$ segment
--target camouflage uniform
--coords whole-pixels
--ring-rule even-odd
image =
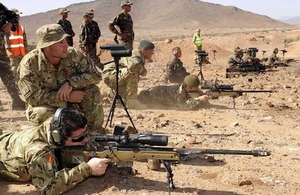
[[[133,22],[132,18],[130,14],[126,14],[122,12],[111,20],[108,24],[110,31],[116,34],[115,40],[117,40],[118,44],[123,45],[128,49],[133,49],[134,34],[133,27]],[[116,35],[119,33],[126,34],[126,38],[124,39],[120,36]]]
[[[228,63],[229,67],[232,67],[241,65],[243,62],[244,64],[244,62],[241,55],[239,54],[234,54],[230,56],[228,60]]]
[[[36,125],[40,124],[52,115],[58,107],[67,107],[76,109],[82,112],[88,120],[88,125],[92,132],[102,131],[102,124],[104,119],[102,103],[99,89],[96,85],[101,81],[101,74],[96,69],[90,59],[86,57],[80,52],[69,46],[68,51],[68,57],[64,59],[61,59],[58,70],[46,60],[44,53],[40,49],[36,49],[27,54],[20,63],[20,80],[18,84],[22,94],[25,98],[28,106],[26,113],[27,118]],[[56,99],[56,95],[58,90],[65,82],[69,82],[73,89],[74,90],[80,90],[85,92],[86,94],[81,103],[75,104],[76,103],[63,102]]]
[[[165,79],[166,81],[170,81],[172,83],[182,83],[185,77],[190,74],[186,70],[183,66],[183,65],[182,61],[174,56],[173,56],[171,60],[168,63],[166,67],[166,75]]]
[[[4,36],[5,36],[3,32],[0,32],[0,77],[3,83],[6,88],[8,93],[11,97],[13,101],[12,104],[12,109],[24,110],[25,108],[25,104],[22,100],[19,95],[19,90],[16,84],[14,75],[9,64],[10,64],[9,58],[7,56],[5,51],[4,42]]]
[[[73,46],[73,37],[75,36],[75,32],[73,31],[72,26],[70,21],[66,19],[60,19],[57,23],[61,25],[65,32],[70,35],[70,37],[69,35],[66,39],[69,45],[69,46]]]
[[[277,57],[277,53],[274,53],[274,51],[270,57],[269,57],[267,62],[266,65],[270,66],[275,64],[278,63],[282,63],[282,61]]]
[[[8,181],[26,181],[24,182],[32,181],[33,185],[43,194],[61,194],[71,189],[88,177],[92,175],[92,171],[88,164],[84,162],[71,169],[66,168],[59,170],[57,159],[55,156],[55,151],[56,147],[52,142],[50,132],[51,117],[38,127],[34,127],[13,133],[0,136],[0,179]]]
[[[119,93],[122,97],[124,100],[129,99],[134,99],[137,97],[138,85],[139,78],[140,76],[144,76],[147,74],[147,70],[145,67],[145,60],[138,49],[136,49],[132,51],[132,55],[131,57],[127,57],[121,58],[120,63],[119,70]],[[110,88],[115,89],[116,81],[116,69],[114,62],[110,64],[106,65],[102,73],[103,75],[103,79],[104,83],[110,87]]]
[[[178,85],[166,86],[157,86],[144,90],[140,91],[140,92],[137,97],[140,102],[146,104],[154,104],[168,106],[178,108],[184,110],[190,110],[199,108],[204,103],[194,99],[195,98],[204,95],[202,91],[201,90],[193,92],[189,92],[189,93],[184,89],[183,84],[176,84]]]
[[[100,39],[101,33],[101,32],[99,28],[98,23],[92,20],[90,23],[83,23],[80,28],[79,41],[79,42],[82,46],[81,47],[83,53],[91,58],[95,65],[100,68],[103,69],[103,65],[101,64],[100,59],[97,54],[97,48],[96,48],[99,37]]]

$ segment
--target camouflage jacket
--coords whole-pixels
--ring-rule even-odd
[[[138,100],[142,103],[149,104],[154,104],[168,106],[178,108],[184,110],[190,110],[195,109],[200,107],[203,103],[199,101],[194,99],[195,98],[203,95],[203,93],[200,89],[198,92],[189,93],[184,89],[182,84],[177,84],[179,85],[165,86],[157,86],[150,88],[146,90],[142,90],[137,96]]]
[[[266,65],[273,65],[273,64],[281,62],[281,61],[277,56],[277,54],[273,53],[271,53],[273,54],[269,57],[267,62]]]
[[[238,55],[234,54],[230,56],[228,60],[228,64],[230,67],[235,66],[241,65],[241,64],[245,62],[242,60],[242,56],[240,56]]]
[[[61,60],[58,69],[49,63],[44,54],[41,50],[36,49],[26,54],[20,63],[20,67],[19,71],[20,79],[18,83],[21,92],[28,104],[34,107],[35,106],[47,105],[53,107],[66,107],[66,102],[61,102],[56,99],[56,94],[59,88],[67,81],[70,83],[74,90],[79,89],[83,89],[100,82],[101,78],[101,73],[97,71],[90,59],[85,56],[79,51],[75,50],[73,47],[69,47],[68,52],[69,54],[67,58]]]
[[[108,24],[109,28],[109,30],[115,34],[120,33],[125,33],[129,39],[134,40],[133,22],[132,18],[130,14],[126,14],[122,12],[111,20]]]
[[[139,76],[146,76],[147,72],[147,70],[145,66],[145,60],[143,56],[141,54],[140,50],[136,49],[135,48],[132,52],[132,56],[130,57],[123,57],[119,62],[120,66],[119,67],[120,69],[124,68],[128,69],[129,73],[135,73]],[[108,72],[116,73],[115,72],[115,65],[114,63],[110,63],[104,67],[103,74],[105,74]]]
[[[186,70],[183,66],[183,65],[182,61],[178,58],[173,57],[167,64],[166,67],[166,79],[173,83],[182,83],[184,79],[187,75],[189,75]]]
[[[0,31],[0,63],[3,64],[9,64],[9,59],[6,53],[5,48],[5,37],[6,37],[5,33]]]
[[[91,168],[84,162],[71,169],[65,168],[58,171],[58,162],[55,155],[56,146],[52,142],[50,136],[50,129],[51,117],[40,126],[34,127],[8,134],[3,134],[0,138],[0,178],[9,181],[32,181],[33,185],[43,194],[55,195],[63,193],[73,188],[78,184],[91,175]]]
[[[94,44],[97,43],[99,38],[100,38],[101,34],[100,27],[99,29],[98,23],[92,20],[90,23],[85,23],[81,25],[80,30],[79,39],[79,43],[83,44],[85,46],[90,44]]]
[[[61,19],[56,23],[60,24],[65,32],[71,36],[67,37],[67,41],[70,46],[73,46],[73,38],[71,38],[75,36],[75,32],[73,31],[72,26],[70,21],[65,19]]]

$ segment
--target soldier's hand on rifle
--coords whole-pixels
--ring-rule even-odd
[[[80,103],[83,99],[86,94],[84,91],[76,90],[75,90],[71,92],[69,97],[68,102],[75,103]]]
[[[194,98],[195,100],[203,102],[208,102],[208,95],[204,95],[200,96],[196,98]]]
[[[92,171],[92,175],[95,176],[99,176],[103,175],[106,171],[108,165],[111,161],[110,159],[102,158],[94,158],[90,159],[87,163],[90,167]]]

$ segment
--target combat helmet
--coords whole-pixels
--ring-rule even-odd
[[[200,81],[198,77],[199,76],[194,75],[189,75],[185,77],[183,81],[183,85],[184,85],[191,88],[193,87],[197,87],[200,85]]]

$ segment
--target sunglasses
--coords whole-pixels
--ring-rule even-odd
[[[87,137],[88,129],[86,125],[84,133],[78,136],[74,137],[72,137],[72,142],[81,142]]]

